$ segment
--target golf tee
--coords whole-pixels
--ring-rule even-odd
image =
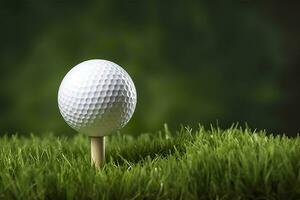
[[[103,165],[105,158],[105,141],[104,136],[99,136],[101,137],[90,137],[91,141],[91,164],[97,168],[101,167]]]

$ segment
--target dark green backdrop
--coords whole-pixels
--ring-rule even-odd
[[[173,129],[182,125],[196,126],[199,122],[204,124],[217,123],[223,128],[235,122],[247,123],[254,128],[263,128],[270,131],[294,134],[299,130],[297,123],[299,104],[297,65],[297,57],[299,38],[296,34],[298,30],[291,21],[297,18],[297,10],[289,10],[294,6],[268,5],[255,4],[243,1],[232,4],[225,3],[217,4],[206,1],[173,1],[169,2],[155,1],[42,1],[38,0],[12,1],[1,1],[0,62],[0,128],[1,134],[18,132],[22,134],[31,132],[38,133],[53,131],[57,134],[67,134],[73,131],[64,123],[57,107],[57,90],[64,75],[75,65],[87,59],[98,58],[111,60],[124,67],[131,75],[136,85],[138,94],[138,104],[133,118],[124,131],[134,134],[159,129],[166,121]]]

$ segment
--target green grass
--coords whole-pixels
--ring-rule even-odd
[[[206,130],[202,127],[195,131],[183,128],[175,133],[171,133],[166,126],[164,131],[151,134],[144,134],[136,138],[118,134],[107,139],[106,163],[101,171],[90,167],[89,138],[80,134],[72,138],[58,138],[52,135],[41,137],[33,135],[29,137],[5,136],[0,138],[0,199],[60,199],[64,198],[73,199],[224,199],[300,199],[300,137],[291,139],[284,136],[268,136],[263,132],[252,132],[251,130],[234,127],[226,130],[222,130],[213,128]]]

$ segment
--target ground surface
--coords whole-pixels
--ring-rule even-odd
[[[65,198],[74,199],[240,199],[300,199],[300,138],[289,139],[285,137],[266,136],[263,132],[254,133],[249,130],[243,130],[235,127],[227,130],[212,129],[206,130],[202,127],[195,131],[184,128],[176,133],[170,133],[165,126],[165,130],[155,134],[144,134],[137,138],[127,136],[117,135],[109,138],[107,142],[107,160],[103,169],[98,171],[90,167],[89,146],[89,139],[83,135],[79,135],[72,138],[58,138],[53,136],[43,137],[33,136],[24,138],[20,137],[0,137],[0,199],[18,198],[23,199],[60,199]]]

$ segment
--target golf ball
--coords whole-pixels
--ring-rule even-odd
[[[110,61],[97,59],[93,59],[81,63],[72,68],[65,76],[61,83],[58,93],[58,104],[60,112],[67,124],[76,130],[84,133],[90,136],[101,136],[108,135],[117,130],[125,126],[132,116],[136,106],[137,98],[136,90],[133,82],[128,73],[120,66]]]

